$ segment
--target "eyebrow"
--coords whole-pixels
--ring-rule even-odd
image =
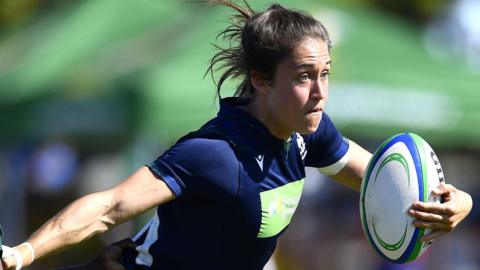
[[[310,68],[316,65],[313,64],[305,63],[306,64],[301,64],[297,66],[298,70],[300,68]],[[326,62],[325,65],[329,65],[331,64],[331,60],[330,60]]]

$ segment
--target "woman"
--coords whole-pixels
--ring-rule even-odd
[[[220,113],[200,129],[182,138],[154,162],[140,169],[119,185],[109,190],[88,195],[74,202],[45,224],[25,243],[13,248],[20,254],[23,265],[32,264],[33,256],[42,257],[102,232],[153,207],[158,207],[155,216],[134,239],[138,246],[135,250],[127,249],[120,260],[126,269],[262,269],[274,251],[277,239],[287,227],[299,201],[305,175],[305,166],[317,167],[337,181],[358,191],[371,154],[339,133],[324,110],[328,97],[328,78],[331,67],[329,35],[323,25],[310,16],[278,5],[273,5],[263,12],[254,12],[245,1],[245,8],[224,0],[212,0],[208,3],[230,6],[237,12],[230,26],[222,32],[223,36],[239,46],[220,50],[212,59],[210,71],[220,68],[225,70],[219,79],[217,91],[219,96],[223,82],[231,77],[243,79],[234,97],[220,100]],[[436,238],[451,230],[468,215],[472,205],[471,196],[448,185],[441,185],[437,193],[447,198],[444,204],[415,203],[411,214],[417,218],[415,226],[434,229],[432,233],[424,237],[424,241]],[[13,268],[17,261],[10,257],[5,260],[7,268]]]

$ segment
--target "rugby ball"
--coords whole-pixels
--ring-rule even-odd
[[[421,242],[420,238],[430,231],[426,229],[416,228],[413,224],[413,218],[407,213],[414,201],[433,202],[440,202],[440,198],[430,192],[444,180],[444,175],[439,161],[435,153],[426,141],[416,134],[410,133],[402,133],[394,136],[386,140],[375,152],[369,163],[362,182],[360,198],[360,212],[363,230],[369,242],[376,252],[388,261],[395,263],[406,263],[416,259],[430,246],[431,242]]]

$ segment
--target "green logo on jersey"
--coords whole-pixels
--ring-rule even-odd
[[[303,188],[304,180],[302,179],[274,189],[262,192],[260,194],[262,210],[262,217],[261,226],[257,237],[262,238],[270,237],[276,235],[288,225],[298,205]]]

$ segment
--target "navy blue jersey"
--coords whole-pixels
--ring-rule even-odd
[[[262,269],[274,251],[277,239],[289,224],[300,198],[305,176],[305,166],[313,166],[330,170],[345,156],[348,150],[348,143],[336,129],[328,116],[324,113],[319,127],[315,133],[308,135],[293,134],[287,142],[274,137],[261,122],[244,111],[241,107],[246,105],[245,101],[238,98],[221,99],[219,115],[209,121],[198,131],[190,134],[181,139],[154,162],[148,165],[151,171],[168,185],[175,194],[175,199],[158,207],[154,218],[142,229],[134,240],[138,245],[136,252],[128,252],[123,260],[128,269],[247,269],[251,270]]]

